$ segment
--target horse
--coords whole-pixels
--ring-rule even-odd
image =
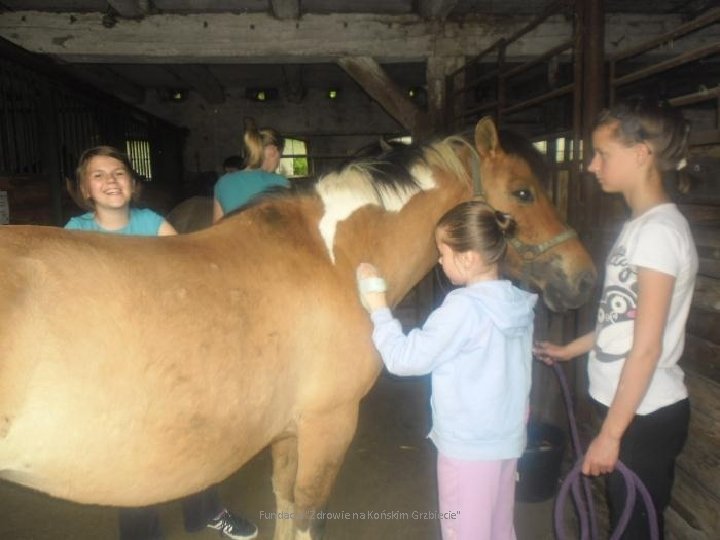
[[[433,227],[443,212],[481,191],[490,203],[515,214],[521,246],[549,245],[530,260],[535,268],[524,271],[528,259],[510,253],[510,270],[530,276],[559,308],[577,306],[587,299],[596,273],[588,253],[557,217],[526,160],[503,150],[494,123],[488,118],[478,121],[473,144],[452,136],[385,161],[358,162],[321,178],[306,192],[273,194],[201,231],[172,237],[125,237],[36,226],[0,227],[0,478],[61,498],[87,504],[142,506],[182,497],[225,479],[269,444],[273,462],[272,481],[277,510],[274,534],[276,540],[316,538],[322,533],[320,516],[356,428],[360,401],[373,385],[383,366],[371,342],[371,322],[358,297],[354,271],[361,260],[374,263],[386,278],[390,305],[396,305],[437,261]]]

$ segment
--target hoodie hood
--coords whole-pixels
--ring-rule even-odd
[[[538,295],[524,291],[514,286],[510,281],[502,280],[498,281],[484,281],[467,286],[461,290],[473,298],[478,309],[482,311],[485,316],[489,316],[497,328],[507,335],[514,335],[526,332],[528,326],[532,324],[534,319],[534,307],[538,299]]]

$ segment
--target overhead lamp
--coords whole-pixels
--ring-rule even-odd
[[[338,88],[329,88],[327,92],[327,98],[331,100],[335,100],[339,98],[340,93],[340,89]]]
[[[426,89],[420,86],[417,86],[408,88],[407,93],[409,99],[417,104],[422,107],[426,106],[427,102],[427,93]]]
[[[185,101],[187,99],[189,92],[187,89],[179,88],[169,88],[158,88],[157,91],[158,99],[163,102],[178,103]]]
[[[171,89],[169,92],[169,97],[170,101],[176,102],[180,102],[184,101],[187,97],[187,91],[183,89]]]
[[[276,99],[279,94],[277,88],[254,88],[246,88],[246,98],[258,102],[264,102]]]

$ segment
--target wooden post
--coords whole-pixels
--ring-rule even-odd
[[[582,171],[579,176],[581,181],[579,188],[581,193],[583,209],[579,232],[582,239],[597,264],[601,264],[602,252],[601,210],[603,198],[595,177],[587,172],[586,168],[592,155],[592,143],[591,136],[594,123],[605,102],[604,51],[605,30],[604,19],[605,13],[604,0],[577,0],[577,7],[581,12],[578,18],[582,40],[582,80],[576,83],[582,85],[582,95],[581,138],[583,142],[583,156]],[[594,297],[577,312],[576,334],[582,334],[592,329],[597,314],[597,304]],[[576,361],[574,385],[578,394],[585,394],[587,386],[586,363]],[[577,419],[580,424],[590,426],[593,415],[587,400],[579,400],[577,404]],[[595,428],[589,428],[589,432],[595,433]]]
[[[61,174],[60,149],[60,144],[58,133],[57,113],[54,106],[53,89],[48,85],[38,85],[42,97],[38,101],[39,116],[42,120],[38,126],[38,130],[40,145],[42,174],[47,178],[49,185],[52,221],[54,225],[60,226],[64,225],[65,219],[63,215],[62,201],[64,190],[64,179]]]
[[[452,88],[452,78],[448,76],[462,66],[464,62],[464,57],[444,57],[432,56],[427,59],[426,76],[427,84],[429,125],[432,135],[442,132],[449,127],[447,115],[447,111],[452,110],[447,103],[452,101]]]

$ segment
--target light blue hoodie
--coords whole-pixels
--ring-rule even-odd
[[[370,315],[374,324],[373,340],[388,370],[396,375],[421,375],[432,373],[432,403],[433,426],[429,436],[443,455],[456,459],[493,460],[516,458],[523,453],[526,442],[526,429],[531,381],[532,344],[534,308],[538,296],[515,288],[509,281],[483,281],[450,292],[440,307],[431,314],[422,328],[414,329],[404,336],[399,322],[393,318],[389,309],[376,310]]]

